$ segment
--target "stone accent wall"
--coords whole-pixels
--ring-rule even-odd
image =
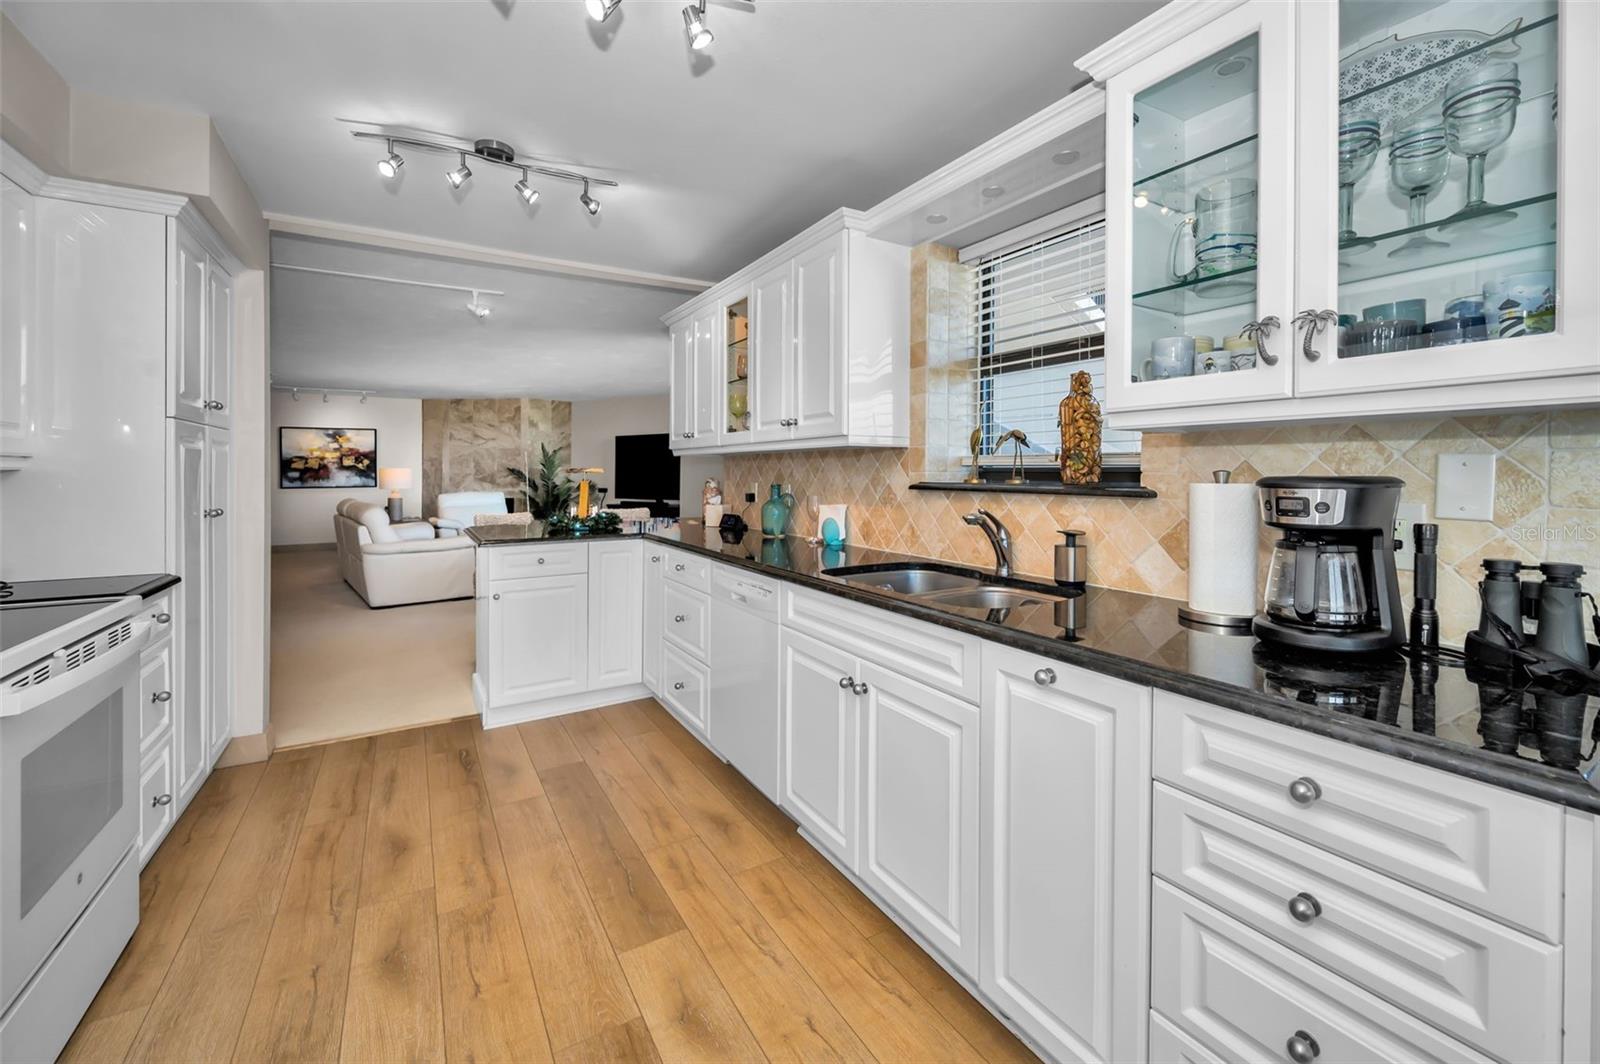
[[[437,496],[443,492],[486,490],[514,490],[519,485],[506,471],[507,466],[528,470],[537,465],[541,444],[563,450],[563,465],[570,464],[571,434],[571,402],[528,398],[520,399],[473,399],[423,400],[422,409],[423,480],[423,515],[437,514]]]

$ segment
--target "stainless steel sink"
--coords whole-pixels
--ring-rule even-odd
[[[1000,585],[981,585],[972,588],[943,592],[921,596],[929,603],[959,608],[996,609],[1007,609],[1061,601],[1060,596],[1034,590]]]
[[[824,575],[833,576],[853,585],[917,596],[976,588],[982,584],[982,578],[940,570],[921,568],[900,568],[896,569],[868,569],[857,571],[846,569],[824,570]]]

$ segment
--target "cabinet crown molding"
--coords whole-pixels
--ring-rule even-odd
[[[1157,11],[1076,61],[1074,65],[1087,74],[1096,82],[1101,83],[1132,65],[1183,39],[1197,28],[1242,5],[1247,0],[1172,0]]]

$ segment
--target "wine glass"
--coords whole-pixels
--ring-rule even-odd
[[[1445,137],[1451,151],[1466,158],[1468,165],[1468,196],[1466,204],[1441,227],[1496,225],[1516,218],[1515,212],[1486,202],[1484,196],[1484,171],[1487,153],[1507,140],[1514,131],[1521,84],[1516,63],[1507,61],[1493,61],[1452,80],[1446,87],[1443,111]]]
[[[1414,229],[1425,225],[1425,206],[1428,196],[1442,187],[1447,176],[1450,154],[1440,116],[1425,116],[1412,119],[1396,127],[1389,154],[1390,172],[1395,186],[1408,196],[1408,225]],[[1389,251],[1389,258],[1407,258],[1417,256],[1431,249],[1449,247],[1447,242],[1434,239],[1417,230],[1403,245]]]
[[[1371,170],[1380,142],[1380,125],[1378,119],[1369,114],[1359,113],[1342,118],[1338,136],[1340,245],[1343,252],[1352,253],[1368,250],[1375,246],[1375,241],[1361,237],[1353,230],[1352,219],[1354,186]]]

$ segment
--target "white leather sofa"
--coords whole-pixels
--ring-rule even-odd
[[[471,597],[474,592],[474,544],[465,536],[437,539],[431,524],[420,522],[391,525],[385,505],[347,498],[338,504],[334,518],[339,571],[342,578],[373,608]]]
[[[467,492],[441,493],[437,498],[438,516],[429,519],[440,538],[464,536],[464,529],[475,525],[475,516],[481,513],[498,515],[507,513],[507,499],[503,493],[496,491],[471,491]]]

